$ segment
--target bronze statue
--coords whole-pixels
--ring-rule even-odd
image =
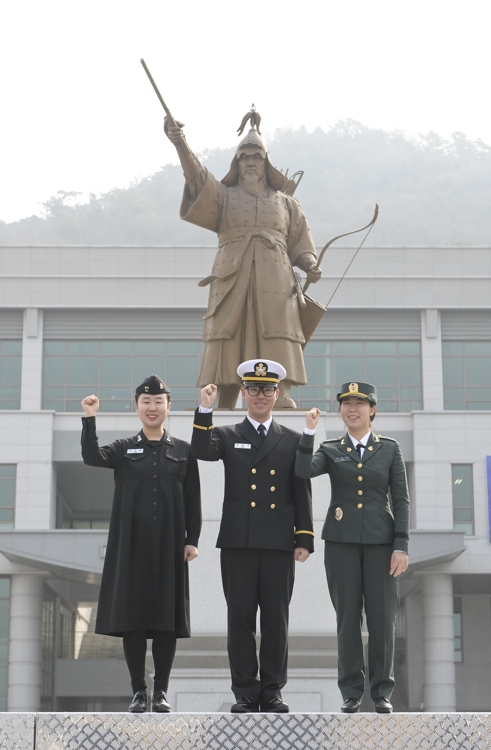
[[[184,170],[186,181],[180,214],[182,219],[218,233],[219,249],[210,276],[200,282],[201,286],[211,285],[203,338],[207,345],[198,384],[199,388],[212,382],[218,385],[218,407],[234,409],[240,386],[236,373],[236,364],[248,358],[275,358],[286,364],[287,376],[282,382],[276,408],[297,408],[290,395],[291,385],[303,385],[307,383],[302,351],[320,321],[377,220],[379,208],[377,203],[371,220],[365,227],[338,235],[325,244],[318,258],[303,211],[292,196],[303,175],[301,171],[288,178],[273,167],[259,129],[261,118],[254,105],[243,118],[237,131],[240,137],[249,121],[251,128],[238,147],[229,172],[220,183],[203,167],[189,148],[182,130],[183,124],[174,119],[161,95],[143,58],[141,63],[166,114],[164,130],[175,146]],[[309,284],[318,281],[322,274],[319,264],[327,250],[337,239],[368,230],[351,259],[325,307],[306,295]],[[291,270],[294,265],[307,272],[307,280],[302,290],[299,275]]]
[[[206,347],[198,385],[202,387],[209,383],[216,383],[219,391],[218,408],[234,409],[241,385],[235,370],[239,363],[248,359],[265,357],[282,362],[287,370],[287,378],[282,384],[276,409],[297,408],[290,394],[291,385],[303,385],[307,382],[302,351],[306,341],[299,314],[299,305],[304,303],[292,267],[296,266],[306,272],[308,281],[315,283],[322,275],[317,263],[316,250],[305,217],[297,200],[287,194],[296,186],[271,164],[267,148],[259,132],[260,118],[254,107],[243,119],[239,130],[241,134],[249,119],[252,126],[244,139],[240,142],[228,173],[220,182],[203,167],[188,146],[183,133],[183,124],[168,116],[165,120],[165,132],[176,148],[185,174],[185,184],[180,213],[181,219],[218,233],[219,247],[211,275],[201,281],[200,286],[211,285],[203,335]]]

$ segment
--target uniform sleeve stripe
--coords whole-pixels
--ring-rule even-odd
[[[310,535],[314,537],[314,532],[305,530],[295,531],[295,535],[304,534]]]
[[[209,426],[204,426],[193,423],[193,428],[194,428],[207,431],[213,429],[213,425]]]
[[[301,445],[298,446],[298,451],[304,454],[313,454],[313,447],[309,448],[307,448]]]
[[[402,538],[408,540],[409,540],[409,536],[407,533],[403,532],[395,532],[394,534],[394,538]]]

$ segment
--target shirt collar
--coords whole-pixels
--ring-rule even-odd
[[[369,439],[371,434],[371,430],[370,430],[359,440],[355,439],[348,431],[348,434],[352,442],[355,449],[357,445],[360,444],[365,448]]]
[[[255,429],[257,431],[258,427],[261,423],[253,419],[248,415],[247,414],[247,419],[248,419]],[[270,417],[267,421],[263,423],[265,428],[265,434],[268,432],[272,422],[272,417]]]

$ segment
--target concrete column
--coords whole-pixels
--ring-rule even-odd
[[[438,573],[425,573],[421,575],[422,585],[424,683],[423,688],[423,702],[425,711],[439,712],[456,711],[456,687],[455,680],[453,606],[452,574]]]
[[[440,310],[429,309],[421,311],[422,333],[421,345],[422,349],[422,370],[423,392],[423,407],[425,411],[443,411],[443,382],[442,359],[441,326]]]
[[[13,712],[30,712],[39,710],[41,693],[42,639],[42,619],[43,579],[42,575],[32,574],[13,574],[11,580],[10,627],[8,694],[8,711]]]
[[[21,390],[21,411],[37,411],[41,409],[43,358],[43,311],[36,308],[27,308],[24,312],[22,363]]]

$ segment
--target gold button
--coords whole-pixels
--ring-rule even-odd
[[[254,468],[252,468],[251,471],[251,473],[255,474],[257,470]]]
[[[275,475],[275,471],[273,468],[271,471],[270,469],[270,474],[273,475]]]
[[[274,487],[276,486],[271,486],[270,489],[270,491],[274,492],[276,488]]]
[[[353,450],[349,447],[346,448],[347,452],[351,452]]]
[[[363,495],[363,491],[362,490],[358,490],[358,495],[361,495],[359,496]]]
[[[362,466],[362,463],[358,463],[357,468],[360,468],[358,469],[362,468],[363,464]]]
[[[360,503],[356,506],[360,509],[363,507],[362,503]]]
[[[275,509],[275,507],[276,507],[274,503],[270,505],[271,509]]]
[[[251,507],[256,507],[256,503],[254,501],[252,502],[251,503]]]
[[[256,485],[254,484],[252,484],[251,487],[252,490],[255,490],[256,489]]]
[[[362,476],[358,476],[358,481],[363,481],[363,477]]]

